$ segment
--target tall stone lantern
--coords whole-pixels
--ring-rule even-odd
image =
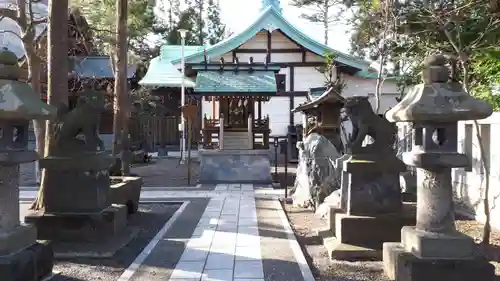
[[[417,168],[417,218],[415,227],[405,226],[401,232],[401,243],[384,243],[383,252],[384,265],[387,275],[397,281],[409,280],[414,281],[446,280],[461,281],[479,280],[483,281],[494,280],[494,267],[477,254],[477,247],[472,238],[458,232],[455,226],[453,195],[451,179],[451,169],[467,166],[470,161],[466,155],[457,152],[457,121],[462,120],[473,120],[486,118],[492,114],[492,107],[487,102],[474,98],[464,91],[460,83],[449,81],[449,69],[446,65],[447,59],[441,55],[431,55],[424,61],[423,82],[415,87],[405,98],[385,115],[390,122],[413,122],[413,140],[412,151],[403,154],[403,160],[406,164]]]
[[[34,119],[42,120],[53,118],[56,114],[56,109],[44,103],[37,97],[40,93],[35,93],[28,84],[18,81],[21,72],[16,55],[8,50],[0,50],[0,280],[5,281],[19,280],[23,281],[40,280],[52,273],[53,261],[53,253],[50,244],[36,242],[37,230],[34,225],[20,223],[19,192],[19,165],[37,160],[37,152],[27,150],[29,120]]]

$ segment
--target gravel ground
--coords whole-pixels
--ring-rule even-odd
[[[285,204],[284,208],[298,241],[301,246],[316,279],[323,281],[389,281],[383,272],[383,266],[381,261],[354,262],[340,261],[334,261],[330,262],[326,251],[323,246],[320,238],[314,234],[313,230],[322,225],[321,221],[309,210],[294,207],[290,204]],[[456,222],[458,231],[473,237],[478,243],[482,236],[483,225],[479,222],[460,218]],[[500,231],[493,230],[490,239],[491,244],[486,250],[488,256],[492,263],[496,268],[496,276],[500,275]]]
[[[314,229],[321,226],[321,221],[310,210],[294,207],[290,204],[285,204],[284,208],[296,236],[297,240],[300,244],[315,278],[322,281],[388,281],[388,279],[384,276],[382,262],[354,262],[336,261],[330,262],[326,251],[322,244],[322,239],[314,234]]]
[[[113,258],[102,259],[94,258],[77,258],[61,261],[57,261],[53,269],[61,273],[53,278],[52,281],[115,281],[140,253],[143,249],[171,217],[180,206],[178,203],[172,204],[160,203],[162,204],[140,204],[138,213],[134,214],[129,221],[129,225],[133,227],[138,227],[140,230],[137,236],[126,246],[118,251]]]

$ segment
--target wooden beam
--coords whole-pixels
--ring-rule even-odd
[[[236,55],[236,50],[233,50],[232,53],[232,58],[233,64],[236,60],[237,54]]]
[[[302,51],[302,61],[304,64],[307,60],[306,59],[306,52],[307,52],[304,48]]]
[[[269,63],[271,62],[271,55],[272,45],[271,43],[272,39],[272,35],[270,31],[268,31],[267,34],[267,48],[266,52],[267,52],[266,58],[266,62]]]
[[[267,53],[267,49],[236,49],[232,51],[236,53],[249,54],[265,54]],[[299,48],[284,48],[282,49],[271,49],[271,53],[299,53],[303,52],[303,50]]]
[[[294,113],[292,113],[292,111],[294,108],[294,95],[290,95],[289,98],[289,125],[294,125]],[[290,85],[289,86],[289,91],[293,92],[294,90],[294,67],[290,67],[289,76]]]
[[[288,96],[307,96],[308,92],[306,91],[288,91],[286,92],[279,92],[278,91],[277,96],[287,97]]]

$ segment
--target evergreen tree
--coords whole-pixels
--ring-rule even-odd
[[[186,2],[187,6],[193,9],[194,10],[193,19],[195,23],[193,27],[193,30],[189,30],[196,35],[197,41],[197,45],[204,45],[206,40],[205,40],[207,35],[205,31],[205,0],[187,0]]]
[[[186,45],[199,45],[199,39],[198,34],[194,32],[197,28],[197,12],[194,7],[189,7],[189,8],[181,12],[178,20],[175,24],[172,29],[171,29],[165,34],[164,39],[165,43],[172,45],[181,45],[181,38],[179,32],[180,29],[185,29],[189,31],[186,36]]]
[[[220,16],[220,6],[218,2],[214,2],[214,0],[208,0],[207,15],[207,23],[208,35],[207,33],[208,44],[213,45],[221,41],[225,38],[226,32],[226,25],[222,23]]]
[[[302,13],[301,17],[313,23],[318,23],[323,25],[324,33],[324,43],[328,45],[328,35],[329,27],[332,22],[336,20],[337,16],[338,15],[334,15],[334,7],[342,2],[338,0],[291,0],[290,5],[300,8],[305,8],[313,12],[311,13]]]

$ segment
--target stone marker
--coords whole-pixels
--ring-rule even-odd
[[[339,161],[343,166],[341,189],[337,191],[340,195],[340,201],[334,215],[330,216],[330,227],[335,237],[323,240],[332,259],[351,259],[380,257],[384,241],[396,241],[400,234],[400,230],[403,225],[414,225],[415,217],[403,207],[399,182],[399,173],[405,171],[406,167],[402,161],[398,159],[393,146],[395,142],[396,127],[383,118],[375,114],[367,97],[360,96],[347,98],[344,106],[345,112],[352,123],[352,133],[348,140],[346,145],[348,153]],[[364,140],[368,136],[374,139],[371,143],[364,145]]]
[[[131,240],[124,228],[127,221],[127,208],[123,205],[111,205],[109,168],[113,165],[115,158],[103,150],[103,144],[97,133],[100,115],[104,108],[104,101],[102,92],[88,91],[79,97],[76,107],[70,110],[62,104],[58,111],[58,118],[52,123],[55,127],[52,146],[52,155],[39,160],[40,167],[45,169],[46,182],[44,195],[45,209],[29,213],[25,218],[26,222],[34,223],[38,229],[38,238],[62,242],[105,242],[116,243],[116,250]],[[60,252],[55,248],[56,257]]]
[[[33,162],[38,158],[36,152],[27,150],[29,119],[48,119],[55,117],[56,109],[40,101],[38,96],[28,84],[17,81],[19,77],[20,71],[16,55],[4,49],[0,51],[0,281],[38,281],[51,274],[53,265],[53,254],[51,244],[46,242],[36,242],[37,230],[34,225],[20,223],[19,218],[20,214],[19,203],[19,164]]]
[[[457,120],[467,120],[482,119],[492,115],[492,107],[487,102],[473,98],[465,91],[459,83],[449,81],[449,70],[446,64],[446,58],[441,55],[428,56],[424,63],[423,83],[418,85],[399,103],[385,115],[390,122],[413,122],[413,150],[403,154],[404,163],[417,167],[417,218],[416,227],[404,227],[401,231],[401,243],[384,243],[383,258],[386,272],[389,277],[398,281],[408,280],[415,281],[443,280],[464,281],[477,280],[486,281],[494,279],[494,267],[487,261],[477,256],[477,247],[472,238],[458,232],[455,227],[453,196],[451,181],[451,168],[466,167],[469,161],[467,156],[457,152]]]

